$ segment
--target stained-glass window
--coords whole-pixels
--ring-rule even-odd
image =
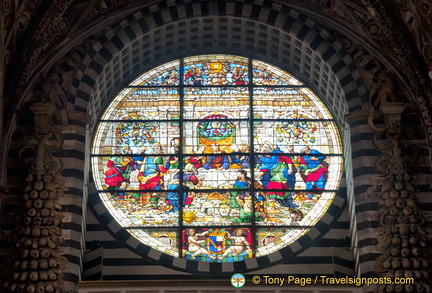
[[[124,229],[143,243],[168,255],[194,261],[215,262],[233,262],[266,255],[289,245],[308,232],[319,220],[331,204],[339,185],[342,172],[342,151],[338,130],[330,112],[323,103],[307,86],[290,74],[265,62],[229,55],[199,55],[169,62],[144,73],[119,92],[104,112],[95,131],[92,150],[92,170],[98,194],[109,212]]]

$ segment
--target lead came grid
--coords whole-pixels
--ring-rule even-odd
[[[118,94],[102,116],[95,135],[92,152],[92,165],[95,182],[103,203],[119,224],[143,243],[170,255],[198,261],[217,262],[232,262],[265,255],[285,247],[306,233],[326,212],[338,188],[342,170],[342,158],[341,143],[336,125],[330,113],[316,95],[293,76],[264,62],[233,55],[199,55],[169,62],[140,76]]]

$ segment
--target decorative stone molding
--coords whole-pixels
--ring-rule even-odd
[[[412,35],[414,43],[419,51],[428,67],[430,82],[432,85],[432,34],[430,33],[432,30],[432,1],[428,0],[417,0],[413,1],[401,0],[393,1],[398,12],[399,17],[405,24]]]
[[[416,201],[415,188],[413,177],[409,172],[408,159],[403,156],[401,137],[402,131],[401,118],[406,105],[396,101],[395,84],[394,77],[385,70],[380,62],[367,53],[360,47],[346,40],[345,44],[352,55],[365,81],[369,94],[369,107],[367,118],[369,126],[376,131],[373,140],[374,146],[383,153],[375,160],[375,168],[379,174],[374,180],[373,185],[368,191],[368,196],[377,196],[379,200],[379,209],[376,214],[379,221],[378,231],[381,254],[376,260],[376,270],[383,276],[391,278],[414,278],[414,284],[384,284],[377,287],[377,292],[431,292],[432,288],[428,282],[430,278],[429,263],[424,257],[428,236],[422,225],[424,221],[421,211]],[[383,124],[377,127],[374,122],[378,115],[381,119]],[[366,111],[361,111],[364,119]]]
[[[0,186],[0,243],[5,242],[7,240],[5,236],[6,236],[3,230],[4,212],[5,201],[9,195],[9,191],[7,187],[3,186]],[[0,262],[0,276],[5,276],[3,275],[7,274],[8,269],[6,265],[2,262],[1,264]]]
[[[426,242],[429,238],[422,225],[424,221],[421,211],[416,201],[415,188],[412,175],[409,173],[407,163],[402,154],[401,146],[399,142],[400,130],[400,119],[404,106],[399,103],[387,103],[380,109],[384,117],[385,130],[378,132],[387,138],[387,143],[375,143],[383,153],[377,158],[376,165],[377,170],[380,174],[374,181],[374,186],[368,190],[368,194],[378,196],[380,200],[380,207],[377,213],[379,224],[378,232],[379,236],[379,247],[383,253],[377,258],[376,269],[381,275],[391,278],[413,278],[414,284],[389,284],[381,285],[377,288],[377,292],[431,292],[429,264],[425,257]],[[374,140],[380,136],[376,135]]]
[[[406,107],[404,103],[396,102],[388,102],[386,101],[380,105],[380,110],[383,115],[384,119],[384,124],[389,134],[394,135],[400,135],[401,129],[401,123],[402,113],[405,109]]]
[[[368,190],[368,194],[378,196],[380,207],[377,213],[379,224],[378,232],[379,236],[379,247],[382,253],[377,259],[376,270],[384,276],[391,278],[413,278],[414,284],[384,284],[377,287],[377,292],[431,292],[429,265],[428,261],[424,258],[426,243],[429,238],[423,227],[424,219],[416,201],[415,186],[406,161],[402,154],[402,148],[400,143],[401,129],[401,117],[405,107],[404,103],[385,101],[380,104],[380,112],[383,117],[384,125],[376,134],[374,138],[374,144],[383,154],[377,158],[375,166],[380,175],[374,181],[374,186]],[[383,143],[382,137],[386,138]],[[372,103],[370,108],[374,109]]]
[[[0,186],[0,241],[4,240],[3,239],[3,226],[4,212],[4,208],[5,202],[10,193],[8,188],[4,186]]]
[[[26,61],[22,70],[22,77],[18,81],[18,86],[23,87],[34,69],[34,67],[41,55],[46,51],[65,34],[69,26],[68,21],[64,16],[65,13],[73,1],[71,0],[56,0],[51,3],[50,7],[46,10],[44,15],[35,31],[31,40],[31,45],[26,48],[23,55]]]
[[[34,128],[33,137],[29,138],[27,147],[21,151],[22,159],[31,164],[23,197],[23,210],[22,217],[18,221],[18,227],[13,237],[14,245],[13,262],[11,266],[12,275],[8,278],[3,286],[5,292],[66,292],[62,276],[67,260],[61,254],[61,244],[64,240],[60,226],[63,216],[59,200],[62,195],[64,183],[60,174],[62,167],[61,161],[51,154],[62,146],[62,141],[58,132],[53,126],[53,116],[56,110],[56,105],[50,102],[32,104],[30,108],[34,116]]]
[[[377,37],[374,39],[390,52],[394,52],[395,61],[393,62],[403,78],[408,84],[404,84],[409,87],[411,92],[409,97],[421,113],[429,141],[429,145],[432,145],[432,124],[431,107],[432,95],[430,78],[428,78],[428,68],[424,68],[421,62],[424,62],[418,56],[417,49],[409,37],[405,30],[399,27],[399,21],[396,16],[397,12],[404,13],[396,9],[400,5],[404,6],[405,0],[395,1],[398,6],[393,6],[385,1],[371,0],[362,0],[363,4],[371,13],[369,20],[377,24],[385,37],[386,43],[381,42],[382,39]],[[424,5],[427,1],[419,1]]]

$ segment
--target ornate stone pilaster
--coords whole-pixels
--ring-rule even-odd
[[[30,108],[34,116],[34,128],[33,135],[29,140],[28,146],[21,151],[21,157],[27,162],[31,163],[24,190],[22,216],[18,221],[18,227],[15,232],[14,239],[14,259],[11,265],[12,275],[4,285],[4,292],[66,292],[62,276],[67,260],[61,254],[61,244],[64,240],[60,226],[62,221],[63,215],[60,211],[59,199],[63,194],[62,190],[64,183],[60,176],[61,162],[51,154],[62,145],[61,137],[53,125],[54,114],[57,108],[52,102],[33,104]]]
[[[379,236],[379,247],[382,254],[377,258],[376,269],[385,279],[387,283],[377,287],[377,292],[431,292],[430,280],[429,263],[424,257],[428,236],[422,226],[424,219],[416,201],[415,186],[407,165],[407,161],[403,154],[400,138],[401,132],[401,115],[405,108],[404,103],[390,102],[383,102],[379,108],[384,121],[384,127],[376,133],[374,140],[376,146],[384,153],[378,157],[376,163],[376,169],[380,174],[374,181],[374,186],[367,193],[378,196],[380,200],[380,207],[377,213],[379,224],[378,232]],[[393,284],[394,278],[412,278],[413,283],[401,284]]]
[[[401,140],[402,130],[401,120],[405,105],[397,101],[395,77],[387,71],[379,61],[368,53],[361,47],[354,44],[350,40],[345,40],[345,46],[352,56],[362,76],[368,91],[369,107],[367,114],[367,120],[369,125],[375,132],[373,139],[374,146],[383,153],[375,160],[375,168],[378,174],[373,181],[373,186],[368,190],[368,194],[379,198],[379,209],[376,213],[378,220],[378,244],[381,254],[376,260],[375,269],[383,276],[389,277],[389,282],[377,287],[377,292],[431,292],[429,262],[424,258],[428,236],[422,226],[424,222],[423,216],[416,200],[414,181],[408,166],[410,154],[404,151],[406,141]],[[414,277],[414,284],[392,284],[395,277]],[[382,121],[379,125],[375,125],[375,120],[380,116]],[[363,120],[366,112],[361,112]],[[422,117],[427,121],[428,114]],[[426,125],[430,124],[429,120]]]
[[[385,103],[381,104],[380,111],[383,115],[385,128],[388,133],[393,136],[399,136],[401,131],[401,122],[402,114],[405,109],[406,108],[404,103],[397,102],[393,102],[389,103],[387,102],[383,102]]]

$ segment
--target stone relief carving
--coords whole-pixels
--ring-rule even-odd
[[[33,104],[30,109],[34,115],[34,128],[33,137],[28,139],[28,145],[21,151],[22,159],[31,164],[24,191],[23,200],[23,211],[22,216],[17,222],[18,227],[12,237],[14,245],[14,250],[11,270],[13,274],[6,281],[3,287],[7,292],[66,292],[62,275],[67,262],[65,257],[61,255],[61,244],[64,240],[60,225],[64,216],[61,212],[60,199],[63,194],[64,183],[60,174],[62,167],[61,161],[51,154],[63,144],[60,135],[53,125],[53,116],[57,106],[50,102],[39,102]]]
[[[375,81],[371,80],[370,85],[371,83],[369,98],[372,106],[370,109],[374,111],[387,102],[392,102],[392,96],[389,94],[393,92],[391,80],[391,76],[382,71],[374,75]],[[59,108],[63,108],[62,103],[67,95],[64,97],[64,91],[62,92],[61,86],[68,82],[66,76],[66,72],[55,72],[45,79],[44,91],[46,95],[44,98],[45,102],[56,105]],[[426,116],[426,122],[428,126],[432,125],[431,121],[427,119],[430,116],[424,98],[420,97],[423,114]],[[387,166],[388,165],[387,161],[398,153],[397,148],[393,152],[385,148],[386,153],[389,157],[382,158],[380,159],[383,166]],[[400,128],[395,122],[393,123],[387,123],[395,130],[389,130],[390,134]],[[392,182],[396,181],[393,177],[398,175],[393,175],[386,179]],[[388,167],[383,167],[379,170],[384,175]],[[378,128],[374,125],[374,129],[381,131],[384,129]],[[377,189],[381,188],[381,192],[383,192],[381,185],[377,185]],[[377,143],[381,148],[383,146]],[[403,1],[395,1],[399,3]],[[431,129],[429,135],[431,137]],[[103,3],[108,2],[110,1],[104,1]],[[64,121],[62,116],[61,119]]]
[[[377,36],[374,39],[386,48],[389,53],[393,52],[394,57],[400,72],[406,77],[413,94],[412,98],[422,115],[426,130],[428,134],[429,145],[432,145],[432,121],[431,112],[432,102],[431,79],[427,77],[425,70],[420,64],[421,60],[417,58],[418,54],[413,49],[412,40],[409,38],[398,29],[398,23],[395,19],[395,16],[399,11],[384,1],[372,0],[362,0],[363,4],[370,12],[369,17],[362,22],[366,26],[371,22],[376,23],[379,27],[383,37]],[[403,15],[403,11],[409,9],[406,7],[411,7],[411,11],[418,11],[427,18],[426,23],[430,26],[429,0],[425,0],[415,1],[417,4],[411,4],[405,0],[394,0],[395,6],[401,9]],[[430,32],[430,28],[425,30],[416,32],[414,39],[419,39],[424,32]],[[432,36],[428,33],[428,40]],[[407,22],[411,22],[410,17]],[[422,7],[418,6],[422,3]]]
[[[432,2],[429,0],[418,0],[414,1],[398,0],[393,2],[398,9],[398,14],[401,19],[406,25],[412,35],[415,44],[425,61],[428,67],[430,82],[432,85],[432,34],[429,33],[432,31]]]
[[[49,103],[55,106],[57,111],[54,112],[55,116],[55,120],[60,120],[62,124],[66,126],[68,124],[66,107],[67,103],[67,94],[62,86],[63,80],[62,76],[62,72],[52,71],[43,79],[42,84],[42,92],[40,93],[39,100],[44,103]]]
[[[424,257],[426,250],[426,242],[429,238],[423,226],[424,218],[416,202],[415,187],[413,177],[409,171],[407,159],[402,153],[402,148],[400,139],[402,129],[401,116],[405,108],[404,104],[396,101],[396,95],[394,85],[394,77],[384,70],[381,64],[361,48],[347,41],[344,42],[362,74],[369,92],[369,109],[368,120],[369,124],[376,132],[372,143],[383,153],[376,159],[375,167],[379,174],[374,180],[372,187],[368,190],[368,194],[379,197],[379,209],[376,214],[379,221],[378,231],[381,254],[376,260],[376,270],[384,276],[392,278],[414,278],[414,284],[399,285],[391,284],[377,286],[377,292],[431,292],[432,288],[429,283],[430,278],[429,263]],[[379,127],[374,126],[374,115],[378,109],[383,119],[383,125]]]
[[[18,82],[20,87],[24,86],[41,54],[54,44],[65,32],[69,26],[68,21],[63,16],[73,1],[71,0],[65,0],[61,1],[54,1],[44,15],[44,16],[35,32],[31,42],[34,46],[28,46],[27,49],[24,53],[26,63],[23,69],[22,77]]]
[[[431,292],[429,262],[424,257],[427,250],[427,241],[429,237],[423,227],[424,219],[416,201],[415,188],[413,176],[409,173],[406,160],[403,156],[401,147],[398,138],[399,134],[390,134],[394,126],[386,125],[386,129],[378,132],[373,140],[377,140],[382,134],[387,138],[388,144],[376,144],[383,153],[376,161],[376,169],[380,174],[374,181],[374,186],[367,191],[371,195],[378,196],[380,207],[376,215],[379,220],[378,237],[378,246],[382,252],[376,262],[376,270],[383,276],[391,278],[414,278],[414,284],[385,284],[378,286],[377,292]],[[399,113],[385,114],[386,115],[401,115],[404,108],[399,108]]]
[[[344,46],[346,47],[348,52],[352,55],[354,61],[357,65],[363,78],[366,87],[368,91],[369,106],[368,117],[368,122],[372,129],[377,130],[382,130],[385,128],[375,126],[374,120],[375,110],[380,108],[380,106],[388,102],[393,103],[396,99],[393,82],[394,75],[384,70],[382,64],[372,56],[367,53],[363,48],[354,44],[349,39],[343,39]]]
[[[9,195],[10,193],[7,187],[3,186],[0,186],[0,243],[8,241],[7,240],[7,235],[4,231],[3,229],[4,213],[4,207],[6,199]],[[0,264],[0,275],[2,275],[2,276],[7,274],[8,270],[7,266],[2,262]]]
[[[63,146],[62,133],[69,124],[68,115],[74,115],[73,111],[67,110],[68,96],[66,90],[70,89],[75,71],[85,52],[92,42],[88,41],[74,50],[70,54],[60,61],[47,73],[43,77],[34,93],[36,101],[30,107],[34,120],[34,127],[27,138],[27,145],[20,151],[20,158],[25,162],[30,164],[29,174],[26,178],[26,185],[23,191],[23,217],[17,222],[18,226],[12,238],[14,257],[10,269],[13,273],[3,287],[10,292],[66,292],[65,285],[62,278],[67,260],[62,255],[61,245],[64,240],[61,227],[62,220],[64,216],[61,212],[60,200],[63,195],[64,183],[61,175],[62,165],[61,161],[52,154]]]

